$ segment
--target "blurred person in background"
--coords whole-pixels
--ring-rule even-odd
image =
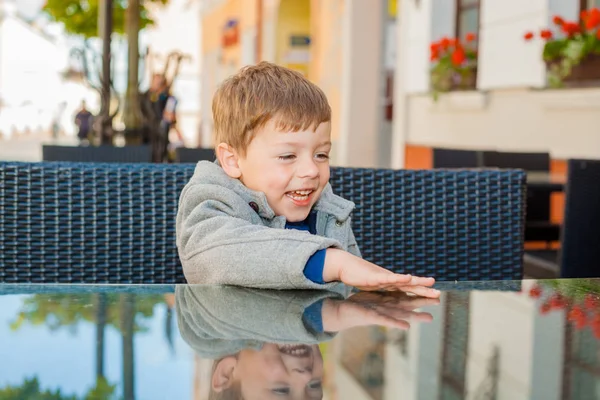
[[[85,101],[82,101],[81,106],[75,117],[74,122],[78,129],[77,135],[80,141],[80,145],[89,145],[89,134],[91,133],[93,120],[94,117],[92,113],[87,110]]]

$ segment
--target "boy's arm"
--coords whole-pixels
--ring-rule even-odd
[[[309,258],[319,250],[334,247],[341,247],[337,241],[295,230],[274,229],[252,223],[240,210],[252,209],[242,201],[233,200],[228,204],[214,200],[202,200],[202,191],[219,188],[190,187],[182,193],[177,220],[177,244],[187,283],[222,284],[262,288],[286,289],[295,288],[327,288],[332,285],[323,285],[315,283],[305,277],[304,269]]]

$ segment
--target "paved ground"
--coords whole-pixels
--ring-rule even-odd
[[[73,138],[62,138],[57,141],[53,141],[47,137],[38,135],[24,135],[14,136],[9,139],[4,139],[0,138],[0,161],[40,161],[42,153],[41,150],[43,143],[54,143],[66,145],[77,145],[77,140]]]

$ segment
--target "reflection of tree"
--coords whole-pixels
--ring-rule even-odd
[[[37,376],[24,381],[22,385],[18,386],[10,386],[0,389],[0,400],[79,400],[75,395],[64,395],[58,388],[56,391],[46,390],[42,391]],[[105,400],[116,399],[113,394],[117,386],[111,385],[103,378],[96,379],[96,385],[88,391],[88,393],[81,399],[88,400]]]
[[[11,325],[12,330],[18,330],[26,321],[34,326],[45,325],[51,330],[57,330],[61,328],[69,328],[72,332],[76,332],[77,324],[82,321],[97,323],[96,307],[92,306],[97,303],[96,294],[79,293],[77,294],[37,294],[25,299],[16,319]],[[135,333],[147,331],[147,327],[144,323],[145,319],[153,318],[154,306],[164,302],[164,297],[159,295],[136,296],[134,313],[135,319],[133,328]],[[122,310],[119,304],[121,294],[117,293],[104,293],[106,304],[106,326],[110,326],[119,331],[121,330],[121,314]]]
[[[79,294],[37,294],[25,299],[16,319],[11,325],[11,329],[18,330],[27,322],[33,325],[45,325],[51,330],[66,328],[75,333],[78,323],[84,321],[96,324],[96,387],[86,396],[86,400],[105,399],[114,391],[114,386],[109,385],[104,376],[104,334],[106,326],[111,326],[121,333],[123,341],[123,388],[124,398],[128,400],[135,398],[134,391],[134,353],[133,338],[135,333],[147,331],[148,327],[144,324],[144,320],[153,317],[155,305],[165,302],[165,297],[161,295],[144,295],[109,293],[98,293],[94,294],[83,293]],[[169,321],[169,311],[171,307],[167,303],[167,321]],[[172,340],[167,333],[167,340],[171,348]],[[39,397],[15,397],[19,398],[29,398],[37,400]],[[30,386],[38,382],[27,382]],[[38,400],[46,400],[44,396]]]

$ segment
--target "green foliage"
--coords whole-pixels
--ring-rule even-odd
[[[97,37],[98,33],[98,22],[99,4],[102,0],[47,0],[43,9],[52,20],[63,24],[67,32],[87,38]],[[125,12],[127,8],[127,0],[113,0],[113,31],[122,35],[125,31]],[[162,4],[166,4],[169,0],[144,0],[140,2],[140,29],[153,24],[153,21],[150,16],[148,10],[144,5],[149,3]]]
[[[11,324],[11,329],[18,330],[24,323],[28,322],[33,325],[46,325],[51,331],[66,327],[72,331],[76,331],[77,323],[81,321],[96,323],[96,311],[94,294],[82,293],[80,294],[37,294],[25,299],[16,319]],[[164,297],[160,295],[135,296],[135,311],[136,317],[134,327],[134,332],[142,332],[147,330],[143,320],[152,317],[155,305],[164,303]],[[110,293],[107,296],[107,308],[106,325],[111,326],[120,331],[122,309],[119,305],[120,294]]]
[[[600,297],[600,280],[596,279],[559,279],[555,280],[549,279],[547,280],[539,280],[538,282],[542,285],[553,289],[558,293],[564,296],[577,301],[582,301],[586,295],[590,294],[594,296]]]
[[[60,388],[55,391],[47,390],[42,391],[37,377],[26,378],[23,384],[19,386],[8,386],[4,388],[0,388],[0,400],[79,400],[75,395],[66,395],[61,393]],[[101,377],[97,379],[96,384],[85,396],[82,400],[105,400],[118,399],[114,394],[117,385],[110,385],[105,378]]]
[[[20,386],[10,386],[0,389],[0,400],[77,400],[76,396],[63,395],[59,388],[55,391],[47,390],[41,391],[39,383],[36,377],[29,379],[25,379],[24,383]]]
[[[545,44],[543,52],[543,58],[548,66],[548,83],[550,87],[557,88],[562,86],[563,80],[571,74],[572,68],[578,65],[587,58],[590,54],[600,54],[600,41],[596,34],[588,33],[580,33],[574,36],[551,40]]]
[[[453,90],[467,90],[475,87],[475,83],[477,63],[477,52],[473,43],[474,35],[473,37],[463,42],[456,38],[452,39],[444,37],[440,41],[432,43],[430,47],[431,53],[431,60],[433,64],[430,70],[430,78],[432,95],[435,101],[439,98],[439,94]]]

